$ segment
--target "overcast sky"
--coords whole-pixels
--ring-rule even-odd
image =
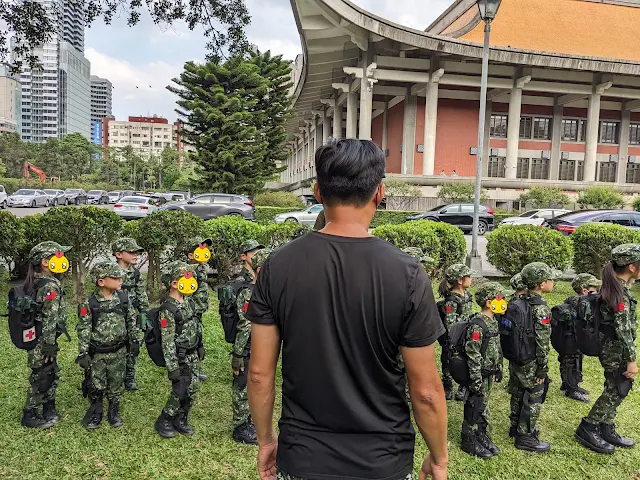
[[[181,72],[185,61],[204,59],[206,40],[199,31],[190,32],[183,24],[167,29],[153,24],[147,16],[141,23],[132,29],[121,19],[116,20],[109,26],[96,22],[86,33],[85,54],[91,63],[92,74],[108,78],[113,84],[113,112],[117,119],[124,120],[130,115],[162,115],[172,121],[176,119],[174,95],[164,88]],[[248,32],[249,41],[263,51],[269,50],[292,60],[302,51],[289,0],[246,0],[252,19]],[[354,0],[356,4],[371,12],[396,22],[423,30],[451,4],[454,0]]]

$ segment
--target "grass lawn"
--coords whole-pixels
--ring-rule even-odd
[[[48,431],[32,431],[19,426],[27,385],[26,353],[11,345],[6,326],[0,329],[0,370],[3,380],[0,384],[0,479],[122,478],[257,479],[255,467],[256,447],[236,445],[231,439],[230,371],[229,346],[225,343],[217,316],[217,306],[213,305],[206,318],[206,343],[208,349],[204,367],[209,378],[203,385],[191,418],[197,432],[194,436],[163,440],[154,431],[153,424],[166,400],[170,387],[164,371],[152,364],[145,351],[141,354],[139,365],[138,391],[126,394],[122,401],[122,415],[125,426],[113,430],[105,419],[99,431],[89,433],[79,423],[88,405],[80,393],[81,371],[74,362],[77,352],[74,315],[70,315],[69,328],[72,338],[71,344],[62,338],[59,362],[62,370],[57,402],[62,418],[61,423]],[[556,356],[551,354],[550,375],[554,379],[541,418],[542,439],[552,443],[552,451],[541,456],[515,450],[507,434],[509,398],[503,385],[496,385],[491,400],[494,442],[503,450],[500,456],[489,461],[475,460],[459,450],[462,403],[449,401],[450,478],[454,480],[517,479],[565,479],[640,480],[640,447],[634,450],[619,450],[613,457],[596,455],[579,446],[573,439],[573,431],[591,406],[566,399],[559,390],[560,382]],[[620,432],[640,440],[640,395],[634,390],[621,407],[617,422]],[[593,401],[602,390],[602,373],[597,359],[586,358],[584,387],[590,389]],[[548,296],[549,304],[558,304],[571,293],[568,283],[557,283],[557,292]],[[426,447],[420,437],[417,441],[415,465],[419,469]]]

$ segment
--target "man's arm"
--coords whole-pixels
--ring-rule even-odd
[[[404,347],[400,348],[405,364],[405,369],[409,384],[409,389],[415,421],[429,449],[431,457],[432,468],[439,471],[440,475],[434,475],[434,478],[446,478],[446,473],[448,461],[447,440],[447,410],[443,386],[436,365],[434,344],[428,346],[415,348]]]

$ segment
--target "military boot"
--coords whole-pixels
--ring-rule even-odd
[[[467,387],[463,386],[464,385],[459,385],[458,389],[455,395],[455,400],[458,401],[465,401],[467,394]]]
[[[538,432],[526,434],[516,434],[515,441],[515,448],[536,453],[541,453],[546,452],[550,450],[550,444],[546,442],[540,441],[538,438]]]
[[[568,388],[565,392],[565,397],[581,402],[586,403],[590,403],[590,400],[586,395],[582,393],[578,390],[568,390]]]
[[[476,435],[478,442],[494,456],[500,455],[500,449],[493,443],[490,435],[485,426],[482,426],[477,429]]]
[[[154,425],[157,432],[164,438],[170,438],[174,437],[178,433],[174,427],[173,422],[174,418],[167,416],[163,410]]]
[[[445,393],[445,398],[448,402],[449,401],[453,399],[453,383],[451,379],[452,378],[443,378],[443,380],[442,380]]]
[[[25,408],[23,411],[23,416],[21,422],[22,427],[30,428],[45,429],[49,428],[54,425],[50,420],[46,420],[42,418],[38,411],[34,408]]]
[[[44,420],[49,421],[54,424],[58,424],[60,419],[58,414],[56,410],[55,400],[50,400],[43,405],[43,412],[42,417],[43,415]]]
[[[576,440],[585,447],[597,453],[607,454],[611,454],[615,453],[615,446],[604,439],[601,435],[599,425],[590,423],[583,418],[581,423],[575,433]]]
[[[112,427],[117,428],[123,425],[122,419],[119,414],[119,399],[110,399],[108,406],[108,420]]]
[[[576,389],[576,390],[584,395],[589,395],[590,392],[587,390],[579,386]]]
[[[201,382],[205,382],[206,381],[208,377],[201,371],[198,373],[198,377]]]
[[[257,436],[256,432],[255,427],[251,422],[247,422],[233,429],[233,440],[239,443],[251,444],[256,445],[257,443]]]
[[[103,417],[103,406],[102,397],[93,399],[82,421],[84,427],[89,430],[94,430],[99,427]]]
[[[188,424],[188,415],[190,408],[190,401],[184,401],[181,409],[176,416],[172,423],[176,431],[183,435],[189,436],[195,434],[195,429]]]
[[[473,431],[465,431],[463,428],[462,435],[461,450],[472,456],[478,457],[482,459],[489,459],[493,457],[493,454],[482,445]]]
[[[135,378],[126,378],[124,384],[126,392],[127,391],[136,391],[137,389],[137,384]]]
[[[626,448],[633,448],[635,445],[634,441],[630,438],[621,437],[617,432],[614,424],[608,424],[602,423],[599,425],[600,429],[600,433],[603,440],[617,447]]]

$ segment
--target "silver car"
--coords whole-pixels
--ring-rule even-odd
[[[504,218],[500,223],[500,226],[505,225],[532,225],[541,226],[548,220],[564,214],[570,212],[570,210],[552,208],[554,209],[540,209],[527,211],[518,216]]]
[[[53,189],[43,189],[44,193],[50,197],[52,206],[64,205],[68,205],[67,199],[63,190]]]
[[[0,208],[4,210],[7,206],[7,195],[5,189],[3,185],[0,185]]]
[[[275,216],[274,220],[276,223],[291,222],[300,223],[306,225],[313,226],[315,223],[318,216],[323,209],[323,204],[316,204],[302,211],[282,213]]]
[[[32,189],[20,189],[13,194],[7,197],[7,206],[12,207],[32,207],[42,206],[49,207],[52,202],[51,198],[42,190]]]
[[[124,219],[137,219],[142,218],[158,210],[155,199],[145,196],[128,196],[120,199],[114,206],[114,212]]]
[[[112,191],[108,192],[108,203],[111,204],[116,204],[123,196],[123,192],[117,191]]]

